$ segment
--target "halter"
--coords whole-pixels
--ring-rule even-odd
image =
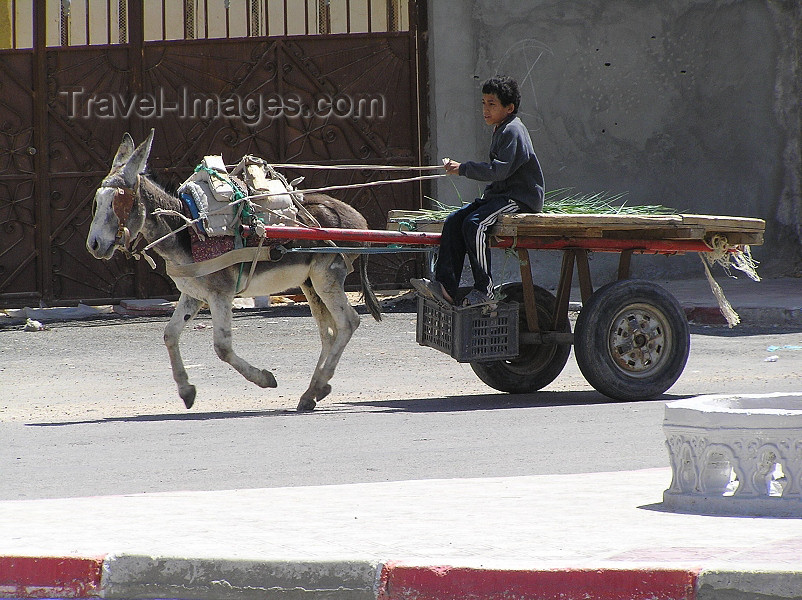
[[[134,190],[131,188],[120,188],[116,189],[112,203],[113,210],[118,220],[118,229],[115,238],[115,246],[125,251],[130,253],[131,242],[129,229],[125,226],[132,210],[134,202]]]
[[[135,190],[132,188],[116,187],[112,203],[112,208],[118,220],[118,229],[115,235],[114,244],[115,248],[120,249],[123,253],[136,259],[144,258],[153,269],[156,269],[156,265],[153,259],[142,250],[134,252],[133,248],[141,237],[141,233],[132,241],[130,232],[125,225],[133,208],[135,200]],[[137,177],[137,185],[139,180]]]

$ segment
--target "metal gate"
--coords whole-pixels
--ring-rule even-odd
[[[0,0],[0,57],[0,306],[110,302],[123,298],[172,297],[176,292],[161,263],[155,272],[145,264],[120,257],[110,261],[95,261],[85,249],[93,196],[125,131],[140,142],[151,128],[157,130],[149,167],[158,182],[173,190],[207,154],[221,154],[229,165],[248,152],[278,163],[360,163],[402,165],[422,165],[421,56],[423,0],[164,0],[144,3],[138,0]],[[362,212],[372,228],[383,228],[388,209],[422,207],[422,186],[405,184],[351,190],[338,196]],[[401,255],[371,256],[371,278],[380,285],[404,284],[417,271],[417,260]],[[304,187],[361,182],[383,176],[373,171],[286,172],[290,177],[305,175]]]

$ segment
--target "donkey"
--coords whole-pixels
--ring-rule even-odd
[[[135,148],[132,137],[126,132],[114,158],[110,171],[101,183],[94,197],[94,215],[86,242],[89,251],[95,258],[109,260],[117,249],[129,254],[140,237],[151,243],[180,228],[185,222],[176,214],[181,212],[181,200],[157,185],[145,172],[154,134],[152,129],[147,139]],[[297,411],[311,411],[331,390],[329,383],[344,349],[360,322],[357,312],[349,303],[343,284],[351,266],[341,253],[286,253],[278,262],[258,262],[248,285],[248,293],[255,296],[275,294],[299,286],[306,297],[319,329],[322,349],[308,389],[301,395]],[[213,324],[213,343],[216,354],[248,380],[263,388],[277,387],[276,379],[270,371],[254,367],[234,352],[232,345],[232,304],[243,269],[237,264],[206,275],[194,277],[171,276],[181,294],[164,334],[174,379],[180,396],[189,410],[194,404],[196,389],[189,381],[179,349],[179,339],[183,329],[197,315],[204,301],[210,307]],[[349,205],[323,194],[309,194],[301,199],[302,206],[324,227],[367,229],[367,222],[361,214]],[[153,248],[166,262],[168,268],[193,263],[189,232],[185,229],[158,242]],[[360,276],[365,305],[376,320],[381,320],[381,309],[368,281],[365,260],[360,260]]]

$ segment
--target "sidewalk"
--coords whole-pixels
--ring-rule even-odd
[[[718,275],[715,279],[723,291],[726,298],[738,314],[743,325],[767,327],[774,326],[802,326],[802,278],[788,278],[766,279],[756,282],[742,275],[735,279]],[[658,283],[672,293],[684,307],[690,321],[697,324],[722,325],[726,324],[706,278],[693,280],[659,281]]]
[[[161,493],[103,497],[0,502],[0,558],[0,595],[15,597],[200,598],[270,598],[360,600],[528,600],[765,599],[802,597],[802,519],[736,518],[670,513],[661,508],[662,494],[671,481],[668,468],[614,473],[564,474],[503,478],[410,481],[311,487]]]
[[[765,279],[757,283],[745,276],[740,276],[736,279],[718,275],[716,281],[722,289],[726,298],[738,314],[744,326],[770,327],[775,326],[791,327],[802,326],[802,278],[789,278]],[[118,315],[122,318],[140,316],[170,316],[175,303],[156,299],[152,300],[126,300],[115,306],[92,307],[81,304],[76,307],[30,308],[0,310],[0,326],[24,326],[28,318],[45,323]],[[684,308],[690,322],[701,325],[727,325],[707,280],[702,278],[689,280],[660,281],[653,282],[669,290]],[[265,299],[245,299],[236,299],[235,309],[266,308]],[[579,289],[572,291],[572,300],[579,300]],[[578,302],[572,302],[572,309],[581,307]],[[293,302],[281,296],[280,301]]]

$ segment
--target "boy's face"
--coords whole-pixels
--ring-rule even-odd
[[[512,103],[506,106],[502,105],[496,94],[493,93],[489,94],[483,94],[482,99],[483,114],[486,124],[493,126],[498,125],[511,114],[513,113],[515,107]]]

